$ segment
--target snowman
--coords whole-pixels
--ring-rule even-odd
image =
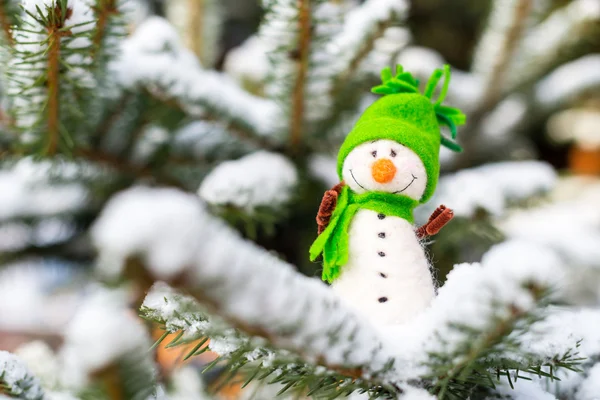
[[[450,127],[452,138],[456,138],[456,126],[465,122],[465,116],[457,109],[441,105],[447,91],[450,76],[448,66],[434,72],[423,94],[419,93],[418,82],[399,65],[395,77],[388,68],[382,71],[382,85],[375,87],[372,92],[385,95],[370,106],[359,119],[341,146],[338,157],[338,174],[342,182],[325,193],[318,214],[319,235],[310,249],[311,260],[323,255],[323,279],[329,282],[335,292],[359,313],[381,325],[400,324],[409,321],[428,307],[435,295],[435,286],[421,239],[438,232],[452,217],[452,211],[441,206],[434,212],[427,224],[417,229],[413,225],[413,209],[418,205],[424,203],[432,196],[439,177],[439,152],[441,144],[459,152],[460,147],[450,139],[441,135],[440,125]],[[437,101],[433,103],[431,98],[442,75],[445,79]]]

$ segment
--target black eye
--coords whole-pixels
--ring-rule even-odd
[[[396,157],[397,153],[393,150],[391,150],[391,154],[390,152],[391,157]]]
[[[376,157],[377,155],[377,151],[372,151],[372,153],[371,153],[373,157]]]

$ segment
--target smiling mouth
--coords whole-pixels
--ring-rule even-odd
[[[414,182],[417,178],[418,177],[414,176],[411,172],[412,179],[410,183],[402,189],[398,191],[393,192],[392,194],[396,194],[401,193],[408,189]],[[368,191],[368,189],[367,189],[358,182],[354,175],[352,171],[352,169],[349,170],[351,176],[357,185],[364,189],[366,191]]]
[[[401,193],[403,192],[409,188],[417,178],[418,177],[414,176],[411,172],[412,179],[410,183],[405,187],[401,190],[392,193],[395,194]]]

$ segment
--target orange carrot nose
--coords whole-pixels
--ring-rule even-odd
[[[372,166],[372,175],[375,181],[379,183],[387,183],[391,181],[394,177],[396,173],[396,168],[392,161],[388,159],[377,159]]]

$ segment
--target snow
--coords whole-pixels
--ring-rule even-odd
[[[588,371],[588,375],[586,379],[582,382],[580,387],[576,394],[576,400],[596,400],[599,398],[600,390],[600,363],[598,363]]]
[[[562,111],[555,114],[550,117],[547,124],[548,135],[555,141],[560,143],[569,142],[575,142],[578,147],[588,150],[593,151],[600,148],[600,136],[597,129],[600,124],[600,112],[591,109],[581,108],[575,108]]]
[[[480,332],[486,332],[495,329],[498,319],[509,318],[515,310],[524,313],[535,310],[537,305],[531,293],[525,286],[532,283],[543,288],[556,288],[558,294],[565,271],[561,259],[550,249],[523,241],[510,241],[495,246],[484,256],[481,263],[456,265],[447,278],[447,282],[440,289],[430,308],[413,321],[404,325],[383,329],[382,333],[395,348],[394,352],[398,368],[393,375],[399,380],[411,380],[430,373],[427,364],[431,362],[430,353],[448,354],[450,362],[454,365],[460,364],[466,356],[463,346],[478,346],[471,332],[465,332],[454,327],[463,325]],[[507,357],[512,356],[511,347],[501,348],[497,351],[502,351],[502,356]],[[577,340],[567,341],[573,349]]]
[[[489,15],[485,30],[479,40],[473,56],[472,71],[483,78],[484,86],[488,86],[494,70],[498,67],[498,63],[503,59],[503,53],[508,42],[512,40],[510,34],[514,21],[515,10],[523,5],[517,0],[503,0],[492,2],[492,8]]]
[[[158,279],[166,279],[173,278],[194,262],[197,255],[196,243],[203,231],[203,224],[207,217],[200,201],[190,201],[190,197],[184,193],[165,189],[154,190],[146,187],[135,187],[114,196],[105,207],[91,231],[92,241],[100,253],[97,263],[98,272],[102,275],[111,278],[120,274],[128,257],[132,255],[143,254],[150,272]]]
[[[205,394],[204,384],[201,378],[201,374],[193,367],[185,366],[174,370],[170,378],[171,387],[167,397],[170,400],[208,400],[212,398]]]
[[[26,366],[14,355],[5,351],[0,351],[0,383],[7,388],[2,390],[10,394],[26,400],[41,400],[44,394],[38,379],[31,375]]]
[[[600,210],[598,206],[600,199],[600,183],[595,183],[585,180],[581,181],[574,179],[562,179],[556,193],[569,193],[569,198],[556,198],[551,202],[535,208],[515,211],[509,215],[507,219],[498,222],[497,226],[508,237],[518,239],[524,239],[551,247],[571,261],[572,268],[577,268],[578,265],[596,268],[600,267],[600,249],[598,245],[600,241]]]
[[[180,294],[163,282],[157,282],[152,287],[146,296],[142,305],[142,309],[145,315],[154,320],[160,321],[164,321],[166,330],[170,332],[184,331],[184,337],[196,337],[201,333],[206,332],[210,329],[211,325],[194,298]]]
[[[54,173],[62,174],[61,168],[67,175],[71,169],[76,166],[62,165],[53,166],[50,162],[35,162],[32,158],[26,157],[15,163],[11,168],[0,171],[0,220],[18,217],[35,216],[44,216],[76,211],[83,208],[87,202],[88,191],[80,183],[49,183],[49,177],[53,172],[53,168],[59,169]]]
[[[218,205],[231,205],[251,211],[257,207],[277,207],[289,201],[298,182],[298,175],[294,164],[284,156],[279,154],[265,151],[259,151],[236,160],[222,162],[204,179],[198,191],[199,196],[209,204]]]
[[[427,390],[410,386],[403,386],[403,395],[398,399],[403,400],[436,400],[437,397],[428,393]]]
[[[109,289],[98,286],[90,286],[90,291],[80,304],[73,318],[66,328],[64,335],[64,344],[61,350],[60,357],[64,369],[62,379],[71,386],[78,387],[87,382],[87,375],[117,362],[119,358],[126,356],[131,353],[144,353],[151,345],[146,329],[134,311],[129,309],[130,294],[125,289]]]
[[[55,388],[59,383],[59,376],[60,366],[57,358],[55,354],[48,344],[40,340],[36,340],[25,344],[15,350],[15,355],[19,357],[23,362],[28,367],[32,374],[40,380],[44,387]]]
[[[64,290],[68,284],[80,281],[81,277],[75,270],[74,266],[58,260],[47,259],[42,262],[34,259],[23,259],[17,262],[3,264],[0,270],[0,326],[9,331],[13,331],[45,333],[56,333],[61,331],[72,314],[79,295],[76,290]]]
[[[502,139],[513,133],[515,129],[524,119],[528,110],[526,99],[521,94],[513,94],[502,101],[487,115],[483,119],[480,129],[481,129],[482,139],[486,141]]]
[[[508,162],[491,163],[480,167],[465,169],[453,174],[441,177],[435,193],[426,206],[417,208],[416,215],[423,219],[429,216],[438,205],[443,204],[454,210],[455,216],[472,217],[478,209],[483,209],[495,216],[504,215],[510,202],[524,200],[541,193],[549,191],[554,185],[557,178],[555,170],[547,163],[535,161],[516,161]]]
[[[267,55],[267,49],[260,37],[253,35],[248,38],[239,46],[229,51],[226,56],[223,67],[224,71],[236,80],[240,86],[244,86],[248,85],[252,87],[262,85],[265,81],[269,72],[269,61]]]
[[[537,380],[531,381],[523,379],[519,379],[515,382],[513,382],[514,388],[511,388],[508,383],[503,383],[498,385],[495,392],[498,394],[503,395],[512,400],[556,400],[557,398],[542,388]]]
[[[172,266],[189,261],[178,256],[178,252],[190,248],[196,253],[188,267],[186,283],[197,290],[219,310],[219,314],[230,320],[239,321],[247,326],[256,326],[277,338],[275,345],[300,350],[310,359],[321,357],[330,364],[367,365],[372,371],[383,367],[387,359],[383,352],[375,330],[355,316],[351,311],[341,304],[333,292],[320,281],[299,275],[292,267],[258,246],[241,238],[239,234],[217,219],[205,213],[194,196],[171,189],[145,189],[135,188],[118,195],[108,205],[94,228],[97,245],[99,232],[111,241],[108,246],[98,246],[101,254],[116,250],[123,259],[136,253],[142,255],[151,271],[161,270],[165,259]],[[156,250],[151,239],[167,240],[171,243],[184,243],[163,260],[152,255]],[[353,336],[351,340],[333,342],[328,338],[335,333],[340,335]],[[161,215],[168,216],[175,230],[164,226]],[[194,240],[188,241],[188,231],[195,231]],[[138,211],[149,210],[152,214],[152,223],[148,222],[150,215]],[[134,204],[137,208],[120,206]],[[264,290],[267,282],[271,290]],[[186,210],[197,210],[188,215]],[[294,330],[286,329],[293,326]]]
[[[540,23],[527,32],[518,49],[518,54],[514,57],[517,61],[514,65],[508,78],[510,89],[530,80],[538,78],[555,65],[556,55],[560,54],[577,45],[588,36],[590,31],[600,22],[600,2],[596,0],[574,0],[551,14]],[[558,88],[572,88],[583,81],[597,80],[599,75],[597,66],[595,71],[590,64],[589,68],[590,76],[583,74],[577,74],[569,77],[573,82],[564,81],[560,82]],[[548,91],[551,96],[556,93],[558,89]]]
[[[571,101],[585,91],[591,91],[600,86],[600,55],[596,54],[592,54],[564,64],[554,70],[536,84],[534,91],[534,98],[537,105],[543,109],[551,109],[556,108]]]
[[[158,17],[151,17],[141,24],[131,36],[122,41],[120,57],[112,63],[110,68],[116,75],[117,81],[126,89],[142,86],[156,92],[162,97],[176,101],[189,112],[198,115],[206,111],[231,120],[238,121],[258,135],[273,137],[274,122],[279,120],[279,110],[276,104],[268,100],[254,96],[243,90],[228,76],[214,71],[204,70],[193,53],[183,47],[175,30],[166,20]]]
[[[308,170],[311,175],[319,180],[329,189],[339,183],[339,178],[337,174],[337,160],[335,157],[325,154],[312,154],[308,161]]]

